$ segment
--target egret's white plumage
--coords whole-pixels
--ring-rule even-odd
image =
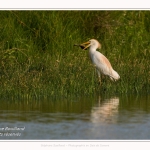
[[[101,53],[95,50],[98,48],[101,48],[101,45],[97,40],[93,39],[92,39],[90,40],[89,41],[82,44],[83,45],[85,45],[85,48],[83,49],[87,49],[89,46],[89,55],[91,59],[97,70],[99,78],[100,80],[100,75],[102,74],[110,77],[111,80],[115,81],[119,79],[120,77],[118,73],[113,69],[108,59]],[[101,80],[100,81],[101,83]]]

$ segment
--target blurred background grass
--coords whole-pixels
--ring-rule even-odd
[[[31,98],[38,98],[78,96],[85,95],[92,95],[96,93],[125,94],[134,93],[150,93],[150,34],[150,11],[0,11],[0,16],[1,20],[0,25],[0,98],[18,98],[22,97]],[[101,53],[103,53],[110,61],[113,67],[119,74],[121,78],[118,82],[112,83],[108,78],[104,79],[103,86],[99,86],[95,70],[88,58],[88,51],[84,51],[79,48],[72,46],[76,43],[82,43],[92,38],[97,39],[102,45]]]

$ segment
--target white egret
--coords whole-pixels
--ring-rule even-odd
[[[113,69],[108,59],[101,53],[95,50],[99,48],[100,49],[101,47],[101,45],[97,40],[93,39],[92,39],[90,40],[89,41],[79,45],[82,49],[86,50],[89,46],[89,55],[91,59],[97,70],[98,75],[100,84],[101,84],[101,74],[108,76],[109,76],[112,81],[115,81],[119,79],[120,77],[118,73]]]

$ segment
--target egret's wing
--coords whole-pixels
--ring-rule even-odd
[[[113,70],[111,65],[109,61],[104,55],[97,51],[95,51],[95,54],[94,52],[92,60],[94,64],[95,66],[96,64],[96,68],[97,68],[99,72],[105,75],[111,76],[112,72],[112,70]]]
[[[94,61],[93,62],[101,73],[102,73],[109,76],[112,80],[113,77],[114,80],[118,80],[120,78],[119,74],[115,71],[113,69],[108,59],[102,54],[96,51],[96,53],[94,53],[93,58]]]

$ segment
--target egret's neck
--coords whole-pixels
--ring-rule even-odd
[[[89,50],[89,54],[90,52],[91,54],[95,52],[96,51],[96,47],[94,46],[90,46]]]

